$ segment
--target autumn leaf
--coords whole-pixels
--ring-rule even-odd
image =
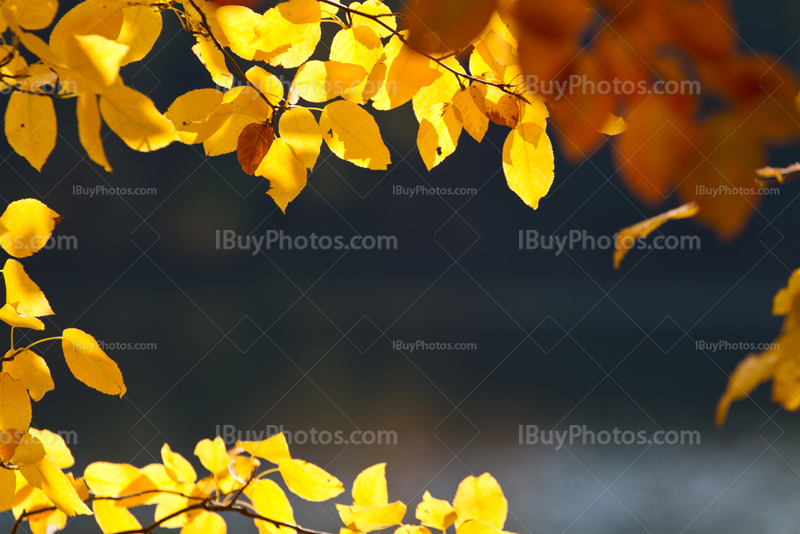
[[[45,96],[38,96],[14,92],[9,96],[4,123],[5,134],[9,143],[16,153],[22,156],[39,172],[55,146],[57,131],[56,117],[52,99]]]
[[[455,497],[453,501],[453,507],[458,515],[455,526],[459,527],[466,521],[472,519],[482,521],[499,529],[503,528],[506,519],[508,507],[507,501],[497,481],[488,473],[484,473],[479,477],[469,476],[460,483]]]
[[[407,4],[407,11],[410,45],[416,49],[434,53],[442,53],[462,50],[472,43],[483,31],[488,24],[495,9],[495,2],[491,0],[416,0]]]
[[[116,363],[107,356],[92,336],[75,328],[68,328],[63,331],[62,346],[66,362],[71,372],[76,378],[92,388],[107,394],[123,396],[126,391],[122,376]]]
[[[693,217],[699,210],[698,206],[693,202],[691,202],[659,215],[645,220],[632,226],[620,230],[616,239],[614,257],[614,268],[618,269],[623,259],[631,248],[633,248],[638,241],[645,238],[667,221]]]
[[[19,315],[38,317],[54,314],[44,294],[35,282],[33,282],[24,270],[21,263],[9,258],[2,269],[6,290],[6,301]]]
[[[520,122],[508,135],[503,147],[503,167],[509,187],[528,205],[534,209],[538,208],[539,200],[547,194],[553,182],[554,176],[554,157],[553,150],[550,140],[540,125],[530,122]]]
[[[430,493],[426,491],[423,496],[422,500],[416,509],[416,518],[424,525],[444,531],[455,522],[457,515],[454,509],[449,502],[432,497]]]
[[[251,175],[255,173],[256,170],[268,152],[275,137],[273,129],[271,125],[260,123],[251,123],[243,129],[238,138],[237,157],[244,172]]]
[[[338,479],[316,465],[298,459],[284,459],[279,462],[279,470],[288,488],[302,499],[314,502],[319,502],[331,499],[344,491],[343,485]]]
[[[62,217],[39,200],[33,199],[23,199],[10,203],[0,218],[1,231],[0,238],[0,245],[9,255],[19,258],[28,257],[42,249],[47,243],[56,225],[61,221]]]
[[[22,382],[27,389],[31,398],[35,401],[41,400],[45,393],[54,389],[54,383],[48,366],[46,362],[42,357],[27,349],[23,349],[17,352],[13,350],[6,354],[6,359],[13,355],[13,359],[4,361],[3,363],[2,370],[14,379]]]
[[[327,105],[323,110],[319,123],[325,140],[332,152],[342,159],[361,167],[380,170],[385,170],[391,162],[389,152],[382,140],[379,128],[374,118],[365,110],[359,106],[347,101],[336,101]]]

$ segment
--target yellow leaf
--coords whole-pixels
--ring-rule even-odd
[[[62,58],[50,49],[46,42],[34,34],[24,32],[17,27],[12,21],[7,21],[19,38],[23,46],[46,63],[55,66],[63,67],[66,66]],[[9,14],[4,11],[4,14]]]
[[[233,77],[227,67],[225,58],[223,54],[216,46],[212,39],[208,37],[197,35],[197,42],[191,49],[209,72],[215,84],[222,87],[231,88],[233,81]]]
[[[297,157],[309,169],[313,169],[320,152],[322,140],[322,135],[319,125],[311,112],[304,108],[294,108],[286,111],[281,115],[279,125],[279,134],[281,139],[290,146]]]
[[[114,506],[112,502],[101,500],[95,500],[92,505],[96,521],[104,534],[108,534],[125,531],[141,529],[141,525],[131,512],[125,508]]]
[[[444,110],[442,116],[438,117],[423,118],[420,123],[417,138],[417,145],[423,160],[429,171],[450,155],[455,152],[458,140],[462,130],[462,124],[456,115],[455,107],[449,104]]]
[[[197,443],[194,453],[200,460],[201,464],[209,471],[216,476],[227,472],[230,460],[227,454],[224,442],[219,435],[214,440],[204,439]]]
[[[102,143],[101,135],[101,121],[97,98],[94,94],[80,94],[77,98],[77,106],[76,110],[80,142],[91,160],[100,165],[108,172],[112,172],[112,169],[106,157]]]
[[[344,490],[342,483],[336,478],[317,466],[301,460],[291,459],[284,459],[279,464],[279,470],[288,488],[302,499],[315,502],[325,501],[341,494]]]
[[[53,458],[48,455],[46,455],[37,465],[37,469],[41,475],[42,489],[47,496],[60,511],[69,516],[82,515],[92,515],[91,511],[81,500],[75,489],[69,480],[62,472]]]
[[[254,28],[262,16],[246,7],[238,5],[227,5],[221,7],[214,12],[213,19],[220,27],[231,51],[246,60],[253,60],[257,50],[258,50],[253,42],[255,38]]]
[[[2,271],[4,278],[6,290],[6,301],[21,315],[39,317],[54,314],[42,290],[33,282],[24,270],[20,262],[8,258]]]
[[[385,476],[385,463],[380,463],[364,470],[357,476],[352,489],[353,501],[356,506],[360,506],[367,507],[388,504],[388,497],[387,484]]]
[[[256,458],[244,456],[236,456],[229,465],[227,474],[238,483],[236,486],[247,483],[254,475],[261,462]],[[232,487],[234,484],[230,483]]]
[[[166,469],[167,474],[177,482],[182,484],[189,483],[193,483],[198,479],[195,471],[191,464],[181,455],[172,451],[168,444],[165,443],[162,447],[161,452],[162,460]]]
[[[160,521],[170,516],[175,516],[159,524],[164,528],[183,528],[188,522],[191,512],[187,512],[179,515],[174,515],[196,502],[178,495],[164,494],[159,500],[154,513],[154,521]]]
[[[3,362],[2,370],[7,373],[16,380],[20,380],[28,390],[31,398],[35,401],[41,400],[45,393],[54,389],[54,385],[49,368],[45,360],[30,350],[24,349],[14,355],[13,360]]]
[[[25,431],[29,428],[31,419],[31,403],[25,386],[23,382],[12,378],[10,374],[3,372],[0,375],[0,430],[11,431],[9,430]]]
[[[152,480],[133,466],[126,464],[117,464],[105,462],[95,462],[86,467],[84,474],[84,479],[89,488],[95,495],[105,497],[114,497],[152,491],[158,489]],[[113,502],[116,506],[129,507],[141,505],[155,499],[158,494],[152,493]]]
[[[181,534],[226,534],[226,524],[223,518],[218,514],[212,512],[200,511],[197,515],[188,522],[181,530]]]
[[[416,518],[424,525],[441,530],[445,530],[456,521],[457,515],[454,509],[448,501],[435,498],[426,490],[421,503],[416,507]]]
[[[144,95],[128,87],[122,86],[115,86],[105,91],[100,100],[100,109],[103,118],[110,128],[131,148],[143,152],[153,151],[165,147],[178,138],[172,123],[159,113],[152,101]]]
[[[332,152],[341,158],[358,166],[378,170],[385,170],[391,161],[389,152],[382,140],[378,126],[373,117],[365,110],[359,106],[347,101],[335,101],[325,107],[320,118],[320,126],[325,140]]]
[[[520,122],[509,134],[504,144],[503,151],[503,167],[509,187],[528,205],[535,209],[538,208],[539,200],[547,194],[553,182],[554,174],[554,158],[552,146],[549,138],[537,123]]]
[[[14,327],[21,328],[29,328],[37,330],[44,330],[45,327],[43,322],[37,318],[33,317],[21,317],[9,304],[5,304],[0,310],[0,320]]]
[[[626,131],[628,127],[628,125],[621,116],[619,117],[613,114],[610,114],[604,125],[601,127],[600,132],[607,135],[612,136],[620,134]]]
[[[20,438],[14,453],[9,461],[19,466],[24,465],[35,465],[45,457],[45,447],[39,439],[29,433],[24,433]]]
[[[424,526],[412,525],[402,525],[394,531],[394,534],[431,534],[430,530]]]
[[[74,376],[85,384],[106,394],[123,396],[126,391],[122,376],[116,363],[108,357],[98,345],[94,337],[77,329],[69,328],[63,331],[62,347],[67,365]]]
[[[242,130],[249,124],[257,120],[261,122],[266,122],[268,118],[272,116],[272,110],[251,86],[237,86],[227,91],[223,97],[222,104],[216,113],[222,114],[223,123],[211,134],[203,142],[206,155],[215,156],[228,153],[237,149],[238,138]],[[253,74],[250,70],[247,74]]]
[[[0,237],[0,246],[9,254],[17,258],[27,257],[37,252],[46,245],[56,224],[61,221],[62,217],[39,200],[33,199],[24,199],[11,202],[0,218],[0,224],[4,230]]]
[[[9,143],[14,150],[23,157],[35,168],[40,171],[45,162],[55,146],[57,131],[56,115],[51,97],[30,95],[13,91],[9,98],[5,116],[5,133]]]
[[[29,30],[37,30],[46,28],[51,24],[58,9],[58,4],[57,0],[7,0],[3,6],[2,10],[12,10],[16,11],[15,17],[19,26]]]
[[[123,22],[123,8],[129,4],[123,0],[88,0],[78,4],[61,17],[51,32],[49,42],[51,49],[62,57],[66,57],[66,44],[68,40],[77,35],[97,35],[113,41],[117,39]]]
[[[629,250],[635,246],[639,240],[645,238],[667,221],[693,217],[698,213],[699,209],[696,203],[690,202],[679,207],[654,217],[647,219],[629,227],[620,230],[616,239],[614,257],[614,268],[618,269],[623,259]]]
[[[393,36],[385,48],[387,72],[384,83],[373,99],[373,106],[379,110],[386,110],[393,109],[411,100],[419,90],[436,80],[442,74],[431,67],[432,62],[426,57],[416,52],[408,46],[401,42],[397,36]]]
[[[457,529],[456,534],[506,534],[500,528],[480,520],[470,519],[469,520],[463,521]]]
[[[391,526],[401,524],[406,511],[406,507],[404,503],[398,501],[390,504],[371,506],[348,506],[335,504],[342,520],[349,529],[364,533],[387,528]]]
[[[339,96],[349,96],[353,91],[357,91],[361,83],[367,77],[367,71],[360,65],[342,63],[335,61],[309,61],[299,68],[290,88],[289,103],[296,103],[301,97],[309,102],[324,102]]]
[[[478,477],[470,476],[466,478],[459,484],[456,495],[453,501],[453,506],[458,515],[456,523],[458,528],[464,521],[471,519],[480,520],[502,530],[506,520],[508,505],[501,488],[497,481],[487,472]]]
[[[415,115],[420,123],[423,118],[440,117],[444,111],[445,106],[452,101],[453,97],[460,91],[461,87],[456,76],[437,66],[442,75],[428,85],[419,90],[414,96],[412,102]],[[455,58],[451,57],[443,60],[443,63],[459,72],[464,73],[464,70]]]
[[[123,19],[116,41],[130,48],[121,65],[123,65],[142,60],[151,50],[161,33],[163,22],[161,13],[157,8],[146,5],[129,5],[123,9]]]
[[[480,143],[488,128],[489,119],[486,115],[485,102],[476,86],[473,86],[459,91],[453,98],[452,103],[458,113],[457,115],[467,133]]]
[[[188,144],[201,143],[221,127],[227,117],[226,113],[220,113],[218,109],[222,103],[223,93],[215,89],[195,89],[176,98],[165,113],[165,117],[171,121],[176,130],[181,142]]]
[[[284,99],[284,86],[280,79],[258,66],[253,66],[245,74],[248,80],[260,93],[264,94],[273,105],[277,105]],[[253,98],[257,98],[263,102],[259,95],[253,95]]]
[[[6,468],[0,468],[0,511],[5,511],[11,508],[12,498],[13,500],[16,490],[16,476],[14,471]]]
[[[117,81],[122,61],[130,50],[127,46],[97,35],[80,35],[74,37],[66,42],[66,58],[69,69],[69,79],[77,83],[80,89],[87,89],[92,92],[100,94]]]
[[[307,170],[303,162],[298,159],[289,145],[285,143],[281,138],[274,140],[266,156],[255,171],[255,175],[268,179],[270,183],[270,188],[267,192],[274,200],[284,213],[290,201],[294,200],[306,185],[307,177]]]
[[[158,489],[167,492],[184,492],[183,486],[177,483],[168,473],[164,465],[155,463],[146,466],[138,470],[141,474],[146,476],[155,486]],[[169,493],[154,495],[149,502],[152,503],[157,503],[170,496]]]
[[[28,432],[39,439],[44,445],[46,451],[56,462],[61,469],[65,469],[74,465],[74,459],[64,440],[60,435],[45,429],[39,430],[31,428]]]
[[[274,464],[278,464],[282,461],[290,458],[287,440],[282,432],[265,440],[259,441],[237,441],[237,445],[253,456],[265,459]]]
[[[272,480],[262,479],[254,482],[247,488],[246,493],[255,507],[258,514],[265,517],[288,524],[296,524],[291,505],[283,490]],[[255,522],[261,534],[294,534],[295,530],[287,527],[279,526],[256,518]]]
[[[289,47],[288,49],[269,58],[269,64],[275,66],[282,66],[287,69],[297,67],[304,63],[314,52],[321,36],[320,22],[322,15],[319,2],[315,0],[289,0],[269,9],[256,24],[254,29],[256,46],[261,53],[266,54]],[[261,59],[256,53],[255,60]]]
[[[379,16],[380,21],[386,25],[384,26],[372,18],[361,16],[357,14],[352,15],[353,26],[364,26],[373,30],[381,39],[392,35],[392,31],[397,29],[396,17],[390,15],[392,10],[380,0],[368,0],[362,3],[354,2],[349,5],[350,9],[355,9],[368,15]]]
[[[379,60],[383,52],[383,47],[380,39],[372,29],[366,26],[355,26],[338,31],[332,40],[329,60],[342,63],[359,65],[369,72]]]

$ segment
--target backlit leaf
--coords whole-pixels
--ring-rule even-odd
[[[349,529],[364,533],[387,528],[391,526],[401,524],[406,511],[406,507],[404,503],[398,501],[390,504],[371,506],[348,506],[337,504],[336,506],[342,520]]]
[[[138,530],[142,526],[129,510],[125,508],[115,506],[109,501],[99,500],[95,500],[92,504],[95,519],[104,534],[109,534],[131,530]]]
[[[683,205],[679,207],[620,230],[615,244],[614,261],[614,268],[618,269],[623,259],[629,250],[635,246],[639,239],[644,239],[659,227],[667,221],[693,217],[700,211],[696,203],[692,202]]]
[[[498,482],[488,473],[484,473],[479,477],[469,476],[460,483],[453,502],[453,506],[458,515],[456,523],[457,527],[469,519],[475,519],[489,524],[501,530],[505,524],[508,507],[508,503]]]
[[[539,200],[547,194],[553,182],[554,176],[554,157],[552,145],[548,137],[538,124],[526,122],[521,122],[509,134],[503,146],[503,167],[509,187],[528,205],[534,209],[538,208]]]
[[[80,515],[92,515],[91,511],[83,502],[70,481],[63,473],[53,458],[47,454],[36,466],[41,476],[42,489],[47,496],[60,511],[69,516]]]
[[[279,466],[280,472],[288,488],[302,499],[314,502],[321,502],[332,498],[344,492],[344,487],[338,479],[316,465],[298,459],[285,459],[280,462]]]
[[[353,501],[356,506],[364,506],[364,507],[388,504],[388,497],[387,484],[385,476],[385,463],[380,463],[364,470],[357,476],[352,489]]]
[[[254,174],[259,165],[266,155],[275,138],[273,129],[271,125],[260,123],[251,123],[240,133],[238,141],[237,152],[237,158],[244,172],[251,175]]]
[[[194,483],[197,479],[196,473],[190,462],[178,453],[172,451],[168,444],[165,443],[162,447],[161,452],[162,460],[167,473],[172,479],[181,484],[190,483]]]
[[[291,147],[294,153],[308,169],[313,169],[320,152],[322,140],[322,135],[319,125],[311,112],[304,108],[294,108],[286,111],[281,115],[279,123],[279,133],[282,140]]]
[[[347,101],[335,101],[325,107],[320,118],[320,127],[326,142],[335,155],[358,166],[378,170],[385,170],[391,161],[389,152],[384,144],[377,124],[372,116],[365,110],[359,106]]]
[[[99,108],[96,95],[91,94],[81,94],[76,98],[79,139],[82,145],[91,160],[100,165],[108,172],[113,171],[106,157],[101,138],[101,121]]]
[[[5,115],[5,133],[9,143],[16,153],[22,156],[35,168],[40,171],[45,162],[55,146],[57,131],[56,115],[51,98],[44,96],[38,96],[14,92],[9,97]]]
[[[74,376],[85,384],[106,394],[123,396],[126,391],[122,376],[116,363],[107,356],[97,343],[94,337],[77,329],[69,328],[63,331],[62,347],[67,365]]]
[[[3,372],[0,375],[0,430],[14,430],[23,431],[27,430],[30,425],[31,417],[31,403],[24,383],[20,380],[13,379],[9,373]]]
[[[237,445],[253,456],[265,459],[274,464],[278,464],[282,461],[290,458],[287,440],[282,432],[265,440],[259,441],[237,441]]]
[[[269,180],[270,188],[267,193],[272,197],[284,213],[290,201],[295,199],[305,186],[307,179],[307,170],[303,162],[298,159],[290,147],[281,139],[274,139],[269,151],[254,173]]]
[[[6,290],[6,302],[10,305],[21,315],[39,317],[54,314],[42,290],[30,278],[24,270],[21,263],[9,258],[2,269]]]
[[[100,99],[100,110],[103,118],[108,125],[130,148],[143,152],[147,152],[163,148],[178,138],[173,126],[156,108],[152,101],[146,96],[128,87],[122,86],[115,86],[104,92]]]
[[[14,359],[3,363],[2,370],[16,380],[20,380],[28,390],[31,398],[35,401],[41,400],[45,393],[54,389],[54,385],[50,371],[45,360],[40,356],[30,350],[24,349],[14,355]]]
[[[9,254],[17,258],[28,257],[42,249],[47,243],[57,223],[61,221],[62,217],[37,199],[23,199],[12,202],[0,217],[0,224],[5,230],[0,236],[0,246]]]
[[[421,502],[416,509],[416,518],[424,525],[441,530],[445,530],[456,521],[457,515],[454,509],[448,501],[433,498],[430,493],[426,491]]]

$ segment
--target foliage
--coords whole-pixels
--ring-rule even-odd
[[[146,153],[175,143],[201,144],[209,157],[236,152],[243,171],[269,180],[269,194],[282,211],[303,191],[324,142],[334,155],[364,169],[386,170],[392,159],[372,112],[393,110],[410,102],[419,126],[416,143],[428,171],[455,153],[462,131],[480,143],[493,122],[506,130],[500,162],[510,189],[535,210],[554,181],[554,154],[547,128],[551,121],[565,153],[574,159],[590,156],[610,136],[619,136],[611,146],[619,173],[629,190],[650,207],[661,205],[674,191],[685,205],[622,230],[622,238],[644,238],[667,220],[696,216],[726,240],[742,230],[760,197],[751,190],[752,170],[763,166],[765,146],[794,139],[800,132],[795,103],[799,83],[779,60],[736,50],[734,24],[727,1],[577,0],[416,0],[405,14],[394,13],[379,0],[343,4],[333,0],[287,0],[259,14],[245,6],[196,0],[84,0],[55,22],[58,0],[4,0],[0,5],[0,89],[10,94],[5,112],[4,132],[13,150],[41,171],[59,137],[55,102],[74,100],[80,142],[92,162],[112,172],[102,141],[103,123],[131,148]],[[55,387],[46,362],[32,350],[36,344],[61,339],[65,359],[74,377],[103,393],[124,396],[126,389],[119,369],[90,335],[74,328],[19,348],[13,343],[14,328],[45,329],[41,318],[53,313],[46,298],[16,259],[8,259],[3,269],[7,295],[0,318],[11,326],[11,341],[0,376],[0,508],[14,510],[16,532],[25,520],[36,534],[64,528],[67,516],[93,513],[103,532],[149,532],[158,527],[181,528],[184,533],[225,533],[224,512],[253,518],[260,532],[272,534],[320,534],[298,526],[283,488],[265,476],[280,473],[287,490],[308,501],[326,501],[345,491],[341,482],[318,466],[291,457],[282,434],[260,442],[240,442],[229,451],[220,438],[200,441],[194,452],[210,475],[199,480],[190,462],[164,444],[161,463],[138,468],[126,464],[92,463],[80,478],[62,472],[75,463],[67,446],[57,434],[30,428],[32,403]],[[364,533],[397,525],[396,534],[425,534],[455,526],[457,534],[501,534],[508,505],[498,482],[488,474],[462,480],[452,503],[425,494],[415,513],[420,525],[403,525],[407,505],[389,501],[383,463],[364,470],[353,483],[353,505],[336,505],[346,534]],[[776,349],[750,356],[738,366],[718,407],[717,422],[724,422],[730,403],[746,396],[762,382],[774,379],[773,398],[791,410],[800,408],[798,270],[775,299],[774,314],[787,315]],[[119,69],[146,57],[160,35],[164,15],[175,16],[196,41],[191,52],[209,70],[209,84],[180,96],[162,113],[147,96],[124,84]],[[0,244],[13,258],[25,258],[41,250],[62,217],[37,200],[12,202],[0,219]],[[694,75],[705,92],[667,94],[652,90],[658,83],[684,83]],[[338,26],[326,59],[314,59],[324,23]],[[760,170],[761,185],[784,184],[796,168]],[[742,189],[742,195],[700,196],[698,188],[719,185]],[[155,504],[154,522],[143,527],[128,509]],[[617,244],[614,261],[617,268],[629,247]],[[615,91],[596,89],[614,79]],[[277,466],[259,472],[262,460]],[[240,61],[255,63],[245,71]],[[40,33],[53,25],[47,39]]]

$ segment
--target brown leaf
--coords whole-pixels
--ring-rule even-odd
[[[252,176],[266,155],[275,138],[274,131],[272,126],[260,123],[251,123],[246,126],[241,133],[238,139],[237,156],[243,171]]]

